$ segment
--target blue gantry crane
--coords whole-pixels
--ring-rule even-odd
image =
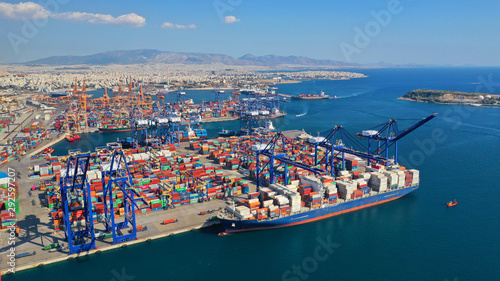
[[[225,91],[219,89],[215,91],[214,90],[215,96],[214,105],[212,109],[212,111],[214,115],[214,117],[220,117],[223,109],[224,99]]]
[[[398,141],[410,133],[436,117],[439,114],[435,113],[424,118],[415,124],[408,128],[404,130],[400,131],[398,128],[397,121],[396,119],[392,119],[385,123],[377,126],[369,130],[362,131],[361,133],[356,133],[356,136],[364,139],[368,139],[368,143],[367,152],[372,154],[371,145],[372,140],[377,141],[377,147],[376,154],[380,155],[385,151],[385,158],[389,158],[389,148],[394,145],[394,160],[397,165],[398,161]]]
[[[344,170],[345,166],[346,154],[353,155],[365,159],[387,164],[397,163],[397,141],[437,116],[437,114],[432,114],[405,130],[399,131],[397,128],[396,120],[392,120],[382,125],[380,131],[370,130],[370,132],[364,131],[357,136],[377,141],[377,153],[372,152],[358,140],[340,125],[335,126],[333,129],[329,130],[325,137],[316,137],[309,139],[309,142],[315,146],[314,165],[308,165],[295,160],[293,154],[293,142],[281,133],[277,133],[266,145],[255,145],[251,148],[256,154],[257,161],[256,165],[257,175],[257,189],[260,189],[261,183],[261,175],[267,167],[269,171],[269,182],[272,184],[275,180],[275,172],[280,165],[285,163],[285,173],[284,171],[285,182],[288,182],[288,176],[287,165],[291,165],[311,172],[317,175],[329,173],[334,178],[338,169]],[[389,158],[388,148],[395,144],[394,160]],[[327,152],[320,158],[318,152],[321,148]],[[335,167],[335,159],[339,159],[341,162],[338,168]],[[267,160],[262,160],[260,156],[266,156]],[[385,151],[385,156],[380,155]]]
[[[388,122],[375,127],[369,130],[362,131],[354,136],[352,135],[340,125],[336,126],[327,133],[325,137],[310,138],[310,142],[315,145],[315,150],[314,165],[324,165],[325,168],[334,178],[336,169],[334,163],[334,159],[340,158],[342,162],[340,168],[345,170],[345,158],[346,154],[353,155],[365,159],[381,163],[390,164],[397,164],[398,147],[397,142],[402,138],[424,124],[436,117],[438,114],[432,114],[405,130],[399,132],[396,120],[392,119]],[[323,148],[327,151],[323,157],[318,158],[318,154],[319,148]],[[389,148],[394,145],[395,148],[394,153],[394,158],[390,160]],[[376,151],[372,151],[371,144],[372,140],[378,141]],[[368,139],[368,146],[363,145],[355,136],[364,139]],[[381,154],[385,152],[383,157]]]
[[[151,121],[143,117],[142,113],[142,109],[138,108],[139,107],[134,107],[131,111],[130,115],[130,119],[132,144],[134,148],[137,148],[141,143],[141,145],[145,144],[148,137],[148,131],[151,125]]]
[[[182,88],[179,88],[175,93],[177,97],[177,103],[180,107],[184,102],[184,98],[186,97],[186,92],[182,91]]]
[[[341,164],[340,168],[342,171],[345,167],[345,158],[346,154],[349,154],[364,158],[386,163],[392,162],[392,160],[367,153],[363,144],[354,137],[345,129],[341,125],[337,125],[327,133],[325,137],[317,137],[309,139],[310,143],[314,144],[315,148],[314,161],[314,165],[318,165],[323,166],[326,171],[333,177],[335,177],[336,168],[334,161],[337,158],[341,158]],[[318,157],[320,147],[326,151],[323,157]]]
[[[177,116],[171,104],[167,103],[164,108],[163,110],[163,114],[164,118],[168,119],[168,125],[165,137],[166,137],[168,145],[169,144],[170,144],[180,145],[180,134],[181,118]]]
[[[92,213],[92,207],[90,190],[90,186],[86,177],[91,157],[90,153],[76,153],[69,158],[65,173],[60,180],[60,187],[63,215],[65,230],[65,234],[68,244],[69,253],[72,254],[91,250],[96,248],[94,227]],[[84,217],[83,225],[72,225],[78,217],[72,215],[78,214],[81,210]]]
[[[256,154],[257,191],[259,190],[261,185],[261,175],[267,167],[269,171],[269,183],[272,184],[275,182],[275,172],[280,165],[284,163],[284,172],[285,182],[288,182],[288,172],[287,165],[291,165],[311,172],[317,175],[326,173],[326,171],[322,169],[308,165],[292,159],[293,155],[294,145],[292,141],[280,132],[277,132],[267,144],[255,145],[251,148]],[[261,164],[261,155],[266,156],[268,160]]]
[[[165,109],[166,106],[159,107],[155,104],[152,109],[152,113],[150,117],[150,122],[151,126],[150,133],[150,142],[158,146],[169,143],[171,143],[171,136],[169,135],[170,127],[169,121],[168,114]]]
[[[137,235],[135,213],[135,207],[139,208],[134,200],[134,194],[137,194],[133,189],[133,180],[129,170],[125,155],[121,149],[118,149],[113,151],[109,167],[102,166],[102,175],[105,212],[105,220],[106,232],[112,232],[113,236],[113,244],[116,244],[137,239]],[[114,205],[113,193],[114,189],[123,192],[124,214],[123,219],[115,218],[115,213],[117,209]],[[125,233],[125,229],[129,228],[130,226],[131,228],[129,233]],[[124,221],[117,222],[117,220],[122,220]],[[109,180],[106,182],[106,177]]]
[[[250,134],[257,128],[261,127],[260,122],[265,116],[271,113],[265,109],[261,101],[257,99],[253,98],[249,98],[247,99],[242,99],[240,103],[240,130],[246,134]]]

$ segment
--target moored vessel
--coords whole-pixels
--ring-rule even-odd
[[[294,100],[315,100],[326,99],[330,99],[330,96],[325,94],[322,90],[320,94],[320,95],[315,94],[311,94],[305,95],[307,94],[302,94],[298,96],[291,96],[291,99]]]

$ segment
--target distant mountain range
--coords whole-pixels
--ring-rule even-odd
[[[143,50],[113,51],[84,56],[54,56],[27,62],[24,64],[62,65],[80,65],[84,64],[93,65],[124,64],[166,63],[199,64],[221,63],[227,65],[244,65],[267,66],[292,65],[296,66],[351,67],[361,66],[359,65],[330,60],[321,60],[298,56],[278,56],[274,55],[258,56],[254,56],[250,54],[245,55],[239,58],[235,58],[231,56],[219,54],[189,53],[173,52],[145,49]]]

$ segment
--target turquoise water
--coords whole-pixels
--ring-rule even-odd
[[[4,280],[440,280],[500,280],[500,241],[497,237],[500,229],[497,189],[499,177],[500,109],[416,103],[396,99],[409,91],[418,88],[475,91],[479,88],[483,92],[488,90],[486,86],[500,94],[500,86],[478,84],[482,77],[488,82],[488,74],[500,81],[500,68],[474,68],[444,69],[394,69],[358,70],[370,77],[345,81],[310,80],[300,84],[279,85],[280,92],[291,94],[323,91],[339,99],[323,101],[295,101],[282,105],[289,114],[286,118],[272,120],[278,129],[304,129],[314,134],[325,131],[340,123],[351,133],[370,128],[393,118],[400,119],[400,129],[416,122],[403,119],[420,119],[432,113],[440,113],[438,117],[400,141],[400,160],[403,164],[421,170],[421,189],[396,201],[313,223],[288,228],[218,237],[218,228],[197,232],[193,232],[67,262],[47,266],[4,277]],[[238,127],[238,121],[227,124],[205,124],[210,132],[216,132],[222,127],[230,129]],[[214,95],[209,92],[187,92],[196,99]],[[333,242],[330,252],[319,248],[322,244],[319,240]],[[445,208],[444,203],[455,198],[459,203],[455,208]],[[89,134],[88,138],[94,138],[97,146],[106,139],[99,140],[98,134]],[[68,149],[67,144],[61,142],[59,150]],[[294,117],[306,111],[305,117]]]

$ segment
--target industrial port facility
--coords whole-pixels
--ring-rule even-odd
[[[399,130],[396,119],[353,135],[339,124],[322,136],[313,137],[302,131],[278,131],[272,124],[272,119],[287,116],[279,104],[288,101],[272,90],[260,91],[258,96],[243,96],[237,88],[228,93],[214,89],[214,101],[195,104],[181,89],[150,94],[132,81],[115,89],[105,89],[104,96],[93,99],[87,92],[85,80],[75,81],[72,89],[64,93],[29,96],[25,109],[1,119],[8,131],[3,133],[4,140],[9,139],[0,154],[0,165],[9,170],[1,179],[1,228],[4,233],[14,233],[16,238],[37,237],[16,247],[17,270],[34,267],[175,234],[217,224],[222,224],[221,236],[231,233],[297,225],[307,223],[397,199],[419,188],[419,171],[398,164],[398,141],[437,116],[433,113],[403,130]],[[128,137],[96,147],[93,151],[72,150],[63,156],[52,156],[55,142],[78,142],[82,133],[98,131],[102,133],[129,132]],[[238,131],[221,131],[218,137],[209,137],[202,124],[210,122],[222,122],[237,119],[241,125]],[[165,102],[165,96],[175,96],[175,102]],[[39,225],[35,236],[30,229],[33,224]]]

